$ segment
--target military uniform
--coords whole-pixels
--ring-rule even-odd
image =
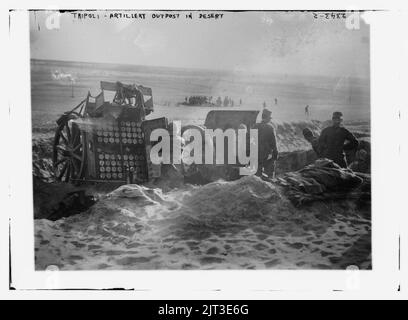
[[[258,129],[258,168],[257,175],[262,175],[262,168],[270,167],[272,162],[276,161],[278,156],[278,152],[276,140],[275,133],[274,129],[271,123],[264,121],[260,123],[255,124],[254,129]],[[268,160],[269,154],[273,157]]]
[[[345,159],[343,150],[350,150],[358,148],[358,141],[355,137],[350,131],[343,127],[339,126],[332,126],[324,129],[321,134],[319,140],[318,144],[321,157],[327,158],[332,160],[342,167],[347,167]]]

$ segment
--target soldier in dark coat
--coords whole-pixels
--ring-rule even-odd
[[[343,120],[342,117],[343,116],[341,112],[334,112],[332,118],[332,126],[325,128],[322,132],[320,136],[318,144],[320,149],[320,156],[333,160],[337,164],[342,167],[347,167],[344,155],[344,150],[352,150],[358,148],[358,141],[352,133],[341,125]]]
[[[278,152],[275,134],[274,128],[270,122],[271,120],[271,112],[267,109],[263,109],[262,114],[262,122],[255,124],[254,129],[258,129],[258,170],[256,174],[261,177],[263,170],[267,171],[269,175],[274,175],[274,171],[275,163],[278,157]]]

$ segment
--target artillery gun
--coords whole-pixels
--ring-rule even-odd
[[[57,121],[57,126],[53,146],[53,164],[56,178],[61,181],[68,182],[91,181],[122,182],[143,182],[148,180],[150,176],[157,174],[149,161],[149,157],[146,149],[149,144],[149,132],[155,128],[168,126],[165,118],[150,120],[145,120],[145,116],[153,111],[153,100],[151,88],[138,85],[126,85],[119,82],[107,82],[101,81],[101,91],[97,96],[93,96],[88,92],[87,97],[71,110],[63,114]],[[112,101],[105,101],[105,95],[108,91],[114,94]]]
[[[150,160],[150,150],[155,142],[150,142],[150,135],[153,130],[160,128],[165,129],[169,128],[168,120],[163,117],[146,121],[145,117],[153,111],[152,89],[139,85],[126,85],[119,82],[107,82],[101,81],[101,91],[96,97],[90,94],[73,109],[63,114],[57,121],[57,126],[53,146],[53,166],[57,180],[65,182],[100,182],[141,183],[146,182],[161,175],[161,166],[153,164]],[[182,128],[181,133],[190,128],[196,128],[204,135],[204,128],[213,129],[237,129],[240,124],[244,124],[250,129],[255,122],[259,111],[231,110],[212,110],[207,115],[204,126],[193,126],[189,125]],[[202,167],[201,165],[190,167],[188,171],[182,163],[181,170],[184,175],[188,175]],[[107,92],[113,93],[112,101],[104,100]]]

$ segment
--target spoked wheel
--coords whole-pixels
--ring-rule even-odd
[[[80,116],[75,113],[64,114],[57,122],[58,126],[54,139],[53,152],[53,162],[55,177],[60,181],[69,182],[73,180],[78,180],[83,177],[85,165],[84,138],[77,124],[72,121]]]

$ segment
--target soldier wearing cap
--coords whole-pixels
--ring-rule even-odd
[[[265,108],[262,112],[262,122],[255,124],[254,129],[258,129],[258,170],[256,174],[261,177],[263,170],[268,171],[268,173],[274,175],[274,171],[275,163],[278,157],[278,152],[275,134],[274,129],[271,123],[271,111]]]
[[[332,160],[342,167],[347,167],[344,155],[344,150],[352,150],[358,148],[358,141],[352,133],[341,125],[343,120],[341,112],[334,112],[332,118],[332,126],[325,128],[322,132],[319,138],[319,143],[318,143],[321,157],[324,157]]]

